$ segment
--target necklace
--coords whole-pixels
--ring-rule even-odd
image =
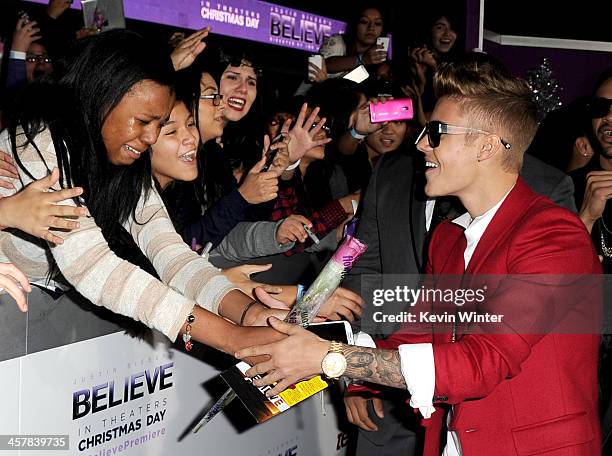
[[[607,247],[604,240],[604,234],[603,230],[600,229],[600,238],[602,254],[603,256],[608,258],[612,258],[612,247]],[[600,220],[603,227],[608,233],[612,234],[606,227],[602,217]]]

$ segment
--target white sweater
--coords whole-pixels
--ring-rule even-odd
[[[134,319],[160,331],[174,341],[195,304],[218,314],[218,306],[225,294],[235,288],[214,266],[187,247],[174,228],[159,194],[153,188],[146,199],[142,194],[135,211],[136,222],[131,216],[124,226],[153,265],[162,281],[155,278],[136,266],[116,256],[110,249],[93,217],[79,218],[80,228],[69,232],[56,233],[65,239],[63,245],[53,245],[15,230],[0,232],[0,262],[12,262],[25,273],[33,283],[42,283],[49,276],[52,255],[63,277],[79,292],[93,303]],[[18,148],[19,157],[26,168],[37,180],[45,176],[58,164],[50,132],[46,129],[34,139],[43,157],[44,163],[32,145]],[[0,194],[10,197],[32,181],[18,166],[20,179],[10,179],[16,190],[0,188]],[[9,136],[6,130],[0,133],[0,149],[12,155]],[[18,146],[22,144],[24,135],[16,137]],[[60,203],[74,206],[74,202],[70,200]],[[60,190],[59,182],[53,190]]]

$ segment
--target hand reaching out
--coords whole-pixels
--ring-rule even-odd
[[[0,263],[0,288],[4,289],[11,296],[15,299],[19,309],[23,312],[27,312],[27,303],[24,291],[28,293],[32,291],[31,287],[27,278],[17,267],[10,263]],[[18,283],[21,287],[19,289]]]
[[[255,365],[247,371],[246,375],[251,377],[257,374],[268,374],[263,377],[254,381],[255,386],[269,385],[278,382],[272,389],[266,392],[267,398],[276,395],[292,385],[321,373],[321,361],[329,350],[330,342],[320,338],[314,334],[299,326],[284,322],[276,318],[269,318],[269,323],[271,327],[279,332],[290,336],[282,340],[269,344],[249,347],[238,351],[234,356],[239,359],[263,355],[269,355],[270,359]]]
[[[272,264],[266,264],[260,265],[252,264],[245,264],[223,270],[223,274],[227,277],[230,282],[239,287],[242,292],[256,299],[257,297],[254,293],[254,289],[261,286],[267,293],[277,294],[282,292],[282,288],[277,286],[265,284],[253,281],[250,276],[257,273],[269,270],[272,266]]]
[[[11,156],[0,150],[0,187],[11,189],[15,188],[9,179],[3,179],[6,178],[15,179],[19,179],[18,171]]]
[[[62,244],[64,239],[52,233],[49,229],[59,229],[70,230],[79,228],[79,222],[70,219],[87,215],[86,208],[56,204],[62,201],[76,197],[82,194],[83,190],[79,187],[53,191],[48,191],[59,181],[59,170],[55,168],[49,176],[33,182],[14,195],[0,199],[0,226],[15,228],[48,241],[55,244]]]
[[[344,318],[349,321],[354,321],[356,317],[360,317],[363,313],[365,305],[365,301],[357,294],[343,287],[338,287],[327,301],[321,306],[318,315],[329,320],[340,320]]]
[[[309,219],[301,215],[296,214],[292,214],[285,219],[278,227],[276,235],[276,239],[279,244],[284,244],[290,242],[298,242],[302,243],[306,241],[307,235],[306,231],[304,229],[303,225],[305,225],[312,229],[312,224]]]

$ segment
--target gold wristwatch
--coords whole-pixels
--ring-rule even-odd
[[[322,370],[325,376],[331,379],[338,379],[343,375],[347,367],[347,362],[342,350],[342,345],[340,342],[332,341],[328,352],[322,360],[321,365]]]

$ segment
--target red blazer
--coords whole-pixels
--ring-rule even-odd
[[[429,338],[433,345],[436,374],[434,400],[436,407],[450,404],[454,406],[450,429],[458,433],[464,456],[499,455],[545,455],[550,456],[599,455],[601,442],[597,405],[597,371],[599,334],[555,334],[554,330],[542,335],[508,334],[481,334],[459,335],[454,343],[448,334],[432,333]],[[531,191],[520,178],[497,212],[480,240],[465,274],[601,274],[601,267],[590,238],[581,221],[573,214]],[[463,255],[466,243],[462,228],[446,220],[435,230],[430,246],[428,270],[429,274],[464,274]],[[440,437],[444,412],[438,409],[429,420],[423,420],[426,430],[425,455],[436,456],[440,453]],[[533,318],[546,320],[557,308],[544,305],[537,299],[522,299],[518,305]],[[403,343],[423,342],[423,335],[416,337],[406,334],[402,331],[376,343],[379,348],[394,348]],[[573,319],[577,315],[564,315],[566,319]],[[601,312],[598,301],[594,312]]]

